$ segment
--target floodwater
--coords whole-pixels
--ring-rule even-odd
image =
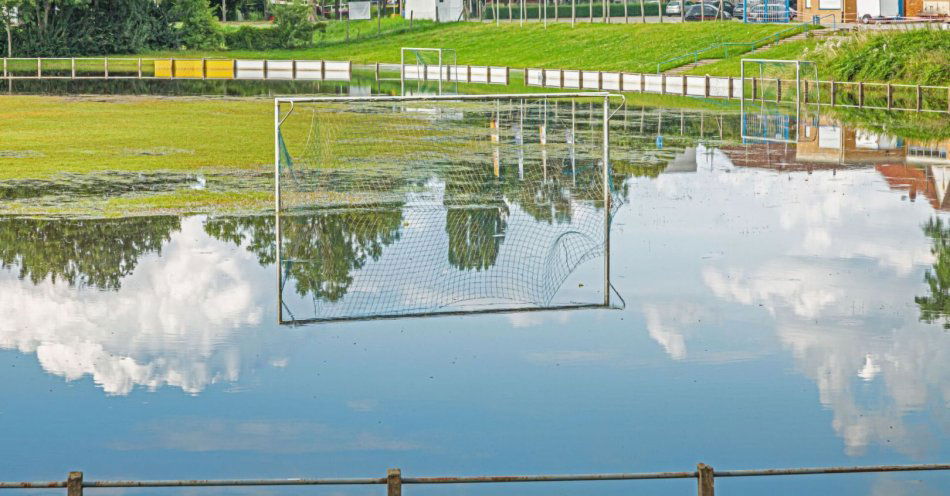
[[[0,480],[57,480],[69,470],[84,470],[88,479],[118,479],[382,476],[392,466],[411,476],[692,470],[701,461],[720,469],[946,462],[950,457],[950,232],[947,142],[926,141],[852,128],[818,115],[800,122],[779,115],[626,108],[611,119],[611,171],[604,178],[596,107],[505,103],[494,107],[418,113],[446,132],[433,141],[449,142],[481,125],[484,148],[460,151],[451,168],[436,160],[414,169],[399,167],[406,155],[391,155],[380,173],[308,170],[307,150],[288,145],[299,175],[289,179],[288,201],[322,203],[280,214],[161,216],[110,219],[5,217],[0,220],[0,447]],[[717,479],[722,494],[950,495],[950,473],[906,473]],[[406,488],[414,494],[631,494],[693,494],[695,480]],[[330,489],[254,489],[228,492],[330,494]],[[40,197],[44,192],[10,186],[4,198]],[[339,486],[332,494],[377,494],[383,489]],[[414,158],[435,152],[406,147]],[[189,491],[193,495],[225,492],[214,488]]]

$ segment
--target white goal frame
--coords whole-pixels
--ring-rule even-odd
[[[813,67],[815,84],[814,88],[815,100],[820,105],[820,88],[817,63],[804,60],[761,59],[757,58],[743,58],[740,62],[740,110],[742,118],[741,131],[741,138],[762,141],[771,141],[785,143],[797,143],[797,131],[801,119],[802,107],[809,102],[801,100],[803,87],[802,82],[803,66]],[[760,102],[762,106],[770,102],[765,100],[765,93],[764,88],[761,92],[762,97],[757,100],[754,92],[751,97],[746,97],[746,64],[758,64],[760,69],[759,76],[752,74],[753,85],[755,80],[764,81],[761,69],[764,64],[785,65],[795,65],[795,103],[796,135],[794,140],[770,138],[759,136],[746,136],[746,111],[745,107],[747,99],[750,103]],[[771,102],[778,105],[782,105],[781,96],[781,78],[778,78],[776,102]]]
[[[602,308],[611,308],[611,291],[615,291],[610,282],[610,219],[611,213],[609,139],[609,123],[611,115],[610,98],[620,96],[607,92],[575,92],[571,93],[535,93],[513,94],[459,95],[376,96],[348,97],[274,97],[274,148],[275,246],[278,297],[277,302],[277,319],[279,325],[296,325],[320,322],[327,322],[471,314]],[[284,320],[284,304],[281,290],[283,283],[281,247],[282,243],[281,228],[281,125],[293,112],[296,103],[418,102],[435,101],[485,101],[537,99],[560,99],[564,98],[603,99],[603,122],[602,147],[603,169],[602,185],[604,194],[604,276],[603,303],[589,303],[536,308],[513,308],[455,311],[429,312],[369,317],[344,317],[325,319]],[[282,114],[280,107],[284,104],[290,105],[289,110]]]
[[[402,47],[400,50],[400,73],[401,93],[405,94],[406,54],[407,51],[414,52],[433,52],[438,54],[438,91],[440,95],[443,90],[443,80],[452,81],[451,74],[452,67],[457,66],[457,54],[454,49],[444,48],[434,48]],[[428,77],[427,66],[423,66],[420,81],[427,81]],[[451,64],[443,77],[443,71],[449,55],[451,55]]]

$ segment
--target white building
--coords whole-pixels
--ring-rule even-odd
[[[403,13],[405,18],[421,19],[428,20],[437,20],[441,22],[454,22],[462,19],[463,9],[463,0],[405,0],[405,8]]]

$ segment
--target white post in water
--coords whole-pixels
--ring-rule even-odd
[[[274,100],[274,174],[275,214],[275,245],[278,263],[276,265],[279,288],[281,283],[280,247],[281,243],[280,222],[281,190],[280,187],[280,101],[277,99]],[[278,324],[282,323],[282,311],[280,298],[278,298],[277,307]]]
[[[610,301],[610,258],[609,254],[610,248],[610,217],[609,160],[609,95],[604,97],[603,108],[603,175],[605,232],[604,245],[604,272],[605,276],[604,297],[604,305],[609,307]]]

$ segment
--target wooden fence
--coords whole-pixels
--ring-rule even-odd
[[[245,60],[223,59],[184,59],[118,58],[103,57],[99,58],[2,58],[2,79],[222,79],[348,81],[352,78],[352,64],[346,61],[302,60]]]

